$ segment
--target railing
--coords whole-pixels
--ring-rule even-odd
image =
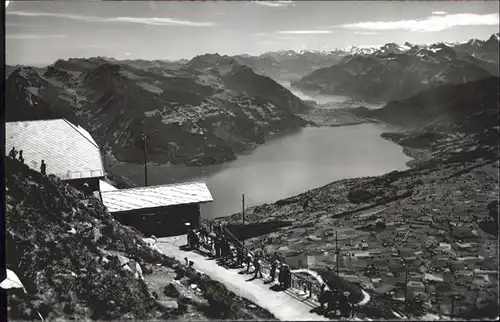
[[[101,170],[87,170],[85,171],[76,171],[60,173],[49,173],[47,174],[52,174],[62,179],[62,180],[69,179],[92,178],[90,177],[100,177],[104,176],[104,172]]]
[[[321,284],[317,281],[314,282],[303,277],[297,274],[292,272],[291,275],[291,288],[294,289],[304,291],[308,299],[313,300],[314,302],[318,301],[320,296],[321,290]],[[244,250],[244,254],[247,255],[250,251],[233,233],[223,226],[223,230],[225,237],[231,240],[236,247],[232,249],[233,256],[236,256],[237,252],[237,248],[241,248]],[[261,258],[261,263],[262,273],[269,276],[270,275],[271,265],[265,258]],[[208,227],[202,223],[200,224],[206,228],[208,232],[212,233],[213,231],[211,223],[210,222]],[[312,304],[317,305],[317,302]]]

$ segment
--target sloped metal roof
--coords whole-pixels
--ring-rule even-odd
[[[89,133],[81,127],[76,126],[64,119],[56,119],[54,120],[46,120],[11,122],[6,122],[6,155],[14,146],[17,151],[22,150],[26,165],[35,170],[40,171],[41,160],[45,160],[47,174],[52,174],[57,176],[63,180],[86,178],[103,177],[105,175],[99,147]]]
[[[212,202],[213,198],[207,186],[204,182],[191,182],[178,184],[144,187],[106,191],[102,191],[102,201],[110,213],[131,211],[135,210],[170,206],[186,204]]]
[[[98,189],[102,192],[109,191],[114,191],[119,189],[110,184],[105,181],[101,180],[99,180],[99,185],[100,189]]]

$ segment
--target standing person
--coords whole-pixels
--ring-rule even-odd
[[[284,266],[284,282],[285,290],[289,288],[291,285],[291,273],[288,265],[286,263]]]
[[[350,304],[348,301],[349,292],[342,292],[344,293],[340,293],[338,307],[340,311],[342,316],[347,317],[351,316],[350,315]]]
[[[246,258],[246,262],[245,260],[247,267],[247,268],[245,272],[245,273],[249,273],[250,269],[250,267],[252,259],[252,255],[249,253],[248,253]]]
[[[195,231],[193,231],[193,247],[194,249],[198,249],[199,243],[199,236],[197,232]]]
[[[284,282],[285,278],[284,279],[285,274],[284,265],[283,263],[280,263],[279,267],[278,280],[281,289],[282,288],[283,290],[284,286]]]
[[[225,261],[229,262],[230,261],[232,260],[232,254],[230,244],[228,240],[226,238],[224,244],[225,257]]]
[[[88,183],[84,183],[83,186],[83,192],[85,196],[85,197],[89,197],[90,195],[90,188]]]
[[[46,165],[43,159],[41,162],[40,171],[43,176],[46,176]]]
[[[325,308],[325,303],[329,302],[328,301],[327,297],[328,297],[327,291],[325,291],[326,287],[326,286],[323,282],[320,287],[320,292],[319,301],[321,309],[324,310]]]
[[[253,263],[254,265],[255,270],[254,275],[254,280],[255,278],[256,280],[258,273],[260,277],[258,278],[262,278],[263,276],[261,270],[261,261],[259,256],[255,256]]]
[[[211,232],[209,235],[209,242],[211,254],[213,254],[214,257],[215,255],[215,243],[216,237],[215,233]]]
[[[271,283],[275,281],[276,269],[277,269],[278,261],[276,260],[272,260],[271,263],[270,275],[271,279],[270,281]]]
[[[214,244],[215,248],[215,257],[218,258],[221,256],[221,240],[219,235],[218,234],[215,238]]]
[[[226,240],[225,238],[221,236],[220,239],[219,245],[221,261],[225,261],[227,255],[226,246],[225,248]]]
[[[204,243],[208,243],[208,232],[205,227],[202,226],[200,229],[200,233],[203,239]]]
[[[242,247],[237,247],[237,265],[240,266],[243,264],[244,256],[244,252]]]
[[[192,242],[193,236],[191,228],[189,226],[187,233],[187,242],[189,247],[191,248],[192,246]]]
[[[24,150],[20,150],[19,153],[19,161],[23,164],[24,164],[23,151]]]
[[[8,156],[13,159],[15,159],[17,154],[17,152],[15,148],[16,147],[12,147],[12,148],[9,153]]]
[[[333,311],[336,312],[338,305],[337,307],[338,296],[338,292],[336,291],[332,291],[331,289],[327,289],[325,292],[324,299],[327,305],[326,311],[329,312]]]

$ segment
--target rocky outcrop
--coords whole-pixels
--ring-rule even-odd
[[[162,254],[146,243],[137,232],[117,223],[96,198],[84,199],[83,193],[54,177],[46,178],[17,161],[6,159],[6,267],[15,272],[24,285],[26,292],[9,292],[8,318],[14,320],[39,320],[38,312],[45,320],[64,320],[169,319],[209,318],[222,319],[274,319],[270,313],[254,305],[254,310],[248,308],[250,304],[229,291],[221,284],[182,265],[177,261]],[[174,281],[176,274],[184,277],[175,282],[181,294],[178,298],[162,299],[154,289]],[[200,291],[195,294],[190,290],[190,285],[197,283]],[[192,299],[187,298],[185,294],[192,294]]]

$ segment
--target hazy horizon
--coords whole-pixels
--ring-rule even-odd
[[[424,2],[310,1],[225,2],[221,1],[204,2],[112,1],[11,1],[6,10],[6,63],[10,65],[46,65],[61,59],[103,56],[118,59],[172,60],[187,59],[206,53],[259,55],[270,51],[303,49],[310,50],[326,50],[351,46],[364,47],[379,47],[389,42],[423,44],[435,42],[463,42],[472,38],[487,39],[494,33],[498,33],[499,15],[498,1],[476,1],[458,2],[428,1]]]

